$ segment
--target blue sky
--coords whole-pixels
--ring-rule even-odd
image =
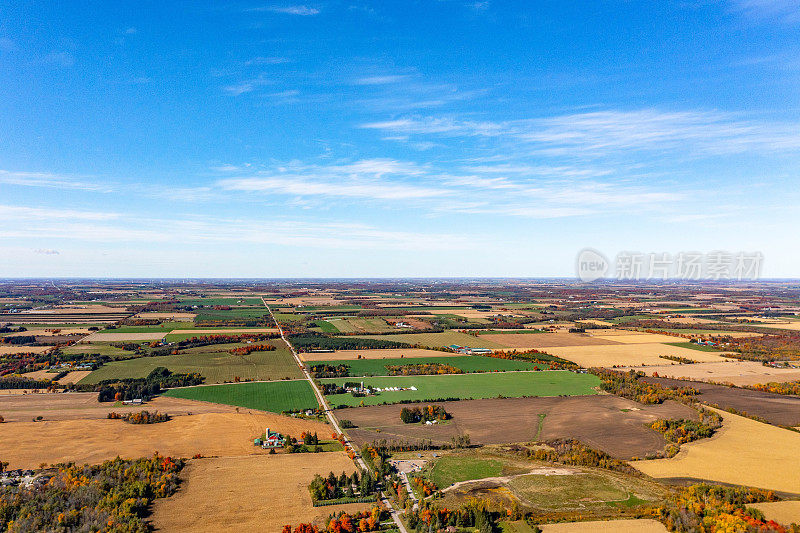
[[[398,1],[394,2],[81,2],[64,9],[58,3],[21,1],[0,5],[0,276],[285,277],[410,276],[573,276],[575,254],[587,245],[605,252],[762,251],[766,277],[800,277],[797,229],[800,222],[800,4],[795,0],[523,2]]]

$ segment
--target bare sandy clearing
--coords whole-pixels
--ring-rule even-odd
[[[303,431],[317,431],[324,435],[331,433],[329,427],[324,424],[257,412],[211,413],[176,417],[169,422],[147,425],[132,425],[119,420],[98,419],[92,420],[85,419],[4,424],[0,437],[0,445],[4,459],[10,463],[10,468],[35,468],[42,462],[53,463],[69,461],[94,464],[119,456],[131,458],[151,455],[154,451],[177,457],[191,457],[198,453],[208,456],[231,456],[267,453],[253,446],[253,438],[269,427],[283,433],[299,435]]]
[[[4,344],[0,344],[0,355],[14,354],[19,353],[42,353],[54,347],[52,346],[17,346]]]
[[[671,364],[663,360],[665,364],[659,366],[631,367],[637,370],[642,370],[649,374],[656,372],[661,376],[677,379],[685,379],[697,381],[710,381],[722,383],[731,383],[738,386],[759,384],[770,382],[782,382],[800,380],[800,369],[781,369],[763,365],[757,362],[732,360],[728,361],[698,363],[689,365]]]
[[[314,522],[320,524],[330,514],[341,510],[355,512],[370,508],[371,504],[366,503],[335,506],[313,507],[307,487],[315,474],[326,474],[330,471],[352,473],[356,467],[344,452],[330,452],[321,454],[283,454],[243,457],[230,457],[192,460],[180,477],[186,480],[174,497],[156,500],[152,520],[158,531],[263,531],[278,532],[284,525]]]
[[[585,346],[608,345],[619,344],[614,341],[591,336],[584,334],[555,332],[553,333],[540,333],[494,334],[482,335],[481,338],[490,340],[509,348],[524,349],[536,349],[547,346],[549,347],[560,346]]]
[[[567,359],[585,367],[601,366],[608,367],[616,365],[623,366],[663,365],[665,360],[658,356],[663,355],[668,355],[684,357],[696,361],[718,362],[726,359],[714,352],[706,352],[658,343],[649,344],[627,344],[588,346],[542,347],[542,351]]]
[[[593,335],[596,338],[611,340],[619,343],[628,344],[670,343],[673,342],[681,342],[682,338],[673,336],[658,334],[652,334],[636,332],[625,332],[627,333],[616,332],[612,334],[607,334],[603,331]]]
[[[299,354],[302,360],[311,362],[315,361],[338,360],[354,360],[359,358],[366,359],[409,358],[448,356],[452,357],[454,353],[425,349],[410,348],[408,349],[379,349],[357,350],[341,350],[333,352],[312,353],[304,352]]]
[[[649,519],[634,519],[630,520],[618,520],[602,521],[580,522],[571,522],[552,524],[546,524],[539,526],[544,533],[662,533],[667,531],[664,525],[655,520]]]
[[[70,371],[67,375],[60,379],[56,381],[59,384],[77,383],[91,373],[91,370],[84,370],[82,371]]]
[[[794,500],[789,500],[785,501],[757,503],[749,505],[762,511],[768,520],[773,520],[781,524],[785,524],[800,523],[800,501]]]
[[[105,419],[109,411],[124,412],[135,412],[144,409],[152,411],[156,410],[177,416],[189,414],[218,413],[228,413],[235,412],[235,407],[163,396],[157,397],[141,406],[115,405],[111,403],[101,403],[97,401],[97,393],[92,392],[80,393],[22,393],[12,394],[18,390],[10,390],[0,395],[0,413],[4,416],[7,423],[16,422],[27,422],[38,416],[43,416],[45,420]]]
[[[797,460],[800,449],[800,434],[722,411],[716,410],[724,417],[723,426],[713,437],[683,445],[680,452],[673,458],[631,462],[633,466],[646,474],[656,478],[695,478],[768,489],[796,494],[800,494],[800,464]]]

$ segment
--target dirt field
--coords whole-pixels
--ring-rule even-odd
[[[336,360],[354,360],[360,357],[364,359],[377,359],[398,358],[402,357],[409,358],[449,356],[453,356],[453,353],[435,350],[408,348],[410,349],[380,349],[358,350],[339,350],[334,352],[314,353],[299,353],[302,360],[311,362],[315,361]]]
[[[191,531],[195,532],[244,531],[279,532],[285,524],[293,524],[315,522],[319,524],[330,514],[341,510],[355,512],[370,508],[370,503],[352,504],[337,506],[313,507],[307,487],[316,473],[326,474],[330,471],[352,473],[356,467],[343,451],[320,454],[284,454],[244,457],[231,457],[193,460],[181,475],[186,481],[173,497],[156,500],[152,521],[158,531]]]
[[[109,411],[123,412],[134,412],[144,409],[152,411],[156,410],[174,415],[236,412],[233,407],[204,402],[160,396],[141,406],[116,406],[112,403],[101,403],[97,401],[97,394],[92,392],[46,393],[12,394],[0,395],[0,414],[5,417],[6,422],[27,422],[38,416],[42,416],[47,421],[85,419],[105,419]]]
[[[750,486],[796,494],[800,494],[800,464],[797,460],[800,449],[800,434],[787,430],[728,413],[719,411],[724,418],[723,427],[711,438],[683,445],[680,452],[674,458],[635,462],[631,464],[646,474],[656,478],[694,478]]]
[[[18,346],[12,345],[0,344],[0,355],[14,354],[19,353],[42,353],[54,347],[52,346]]]
[[[800,523],[800,501],[796,500],[786,500],[788,501],[770,502],[752,504],[750,505],[762,511],[768,520],[773,520],[779,523],[784,524]]]
[[[667,363],[661,366],[631,367],[637,370],[642,370],[649,374],[656,372],[662,377],[669,377],[677,379],[686,379],[700,381],[712,381],[722,383],[731,383],[737,386],[758,384],[772,382],[783,382],[800,380],[800,369],[781,369],[763,365],[759,362],[732,360],[733,361],[698,363],[689,365],[672,364]]]
[[[499,444],[573,437],[619,458],[642,457],[662,449],[666,443],[659,433],[646,428],[645,424],[660,418],[691,418],[696,413],[688,407],[673,402],[657,405],[646,406],[611,395],[599,396],[468,400],[457,402],[439,402],[453,417],[451,421],[441,425],[428,426],[402,423],[399,418],[402,405],[364,407],[335,410],[336,417],[352,421],[359,428],[348,430],[348,434],[360,445],[366,442],[383,439],[406,441],[428,439],[436,443],[449,443],[452,437],[461,434],[469,434],[473,444]],[[540,429],[540,415],[545,415]]]
[[[665,360],[658,356],[663,355],[669,355],[678,356],[701,362],[722,361],[726,359],[715,352],[706,352],[675,346],[657,343],[649,343],[647,344],[624,344],[589,346],[544,347],[540,349],[546,352],[567,359],[587,368],[596,366],[609,367],[616,365],[623,366],[663,365]]]
[[[800,425],[800,397],[774,394],[770,393],[698,382],[681,381],[663,378],[644,377],[646,381],[658,383],[667,386],[690,386],[702,392],[699,398],[703,403],[716,404],[722,408],[735,408],[736,410],[759,416],[776,425],[795,426]]]
[[[561,333],[558,332],[554,333],[492,334],[480,336],[484,339],[489,339],[509,348],[526,349],[549,347],[582,346],[614,345],[619,343],[597,337],[593,337],[589,335],[576,333]]]
[[[76,383],[91,373],[91,371],[72,371],[62,378],[56,381],[56,383],[63,384],[72,383]],[[24,374],[22,376],[36,380],[49,379],[56,376],[57,372],[49,372],[46,370],[37,370],[39,371],[29,372]]]
[[[609,330],[608,334],[604,331],[594,335],[594,338],[607,340],[625,344],[638,344],[661,343],[666,343],[681,342],[683,339],[674,336],[658,334],[652,334],[619,330]]]
[[[95,419],[31,422],[16,422],[3,425],[3,430],[0,434],[0,449],[10,468],[35,468],[41,463],[55,463],[69,461],[94,464],[119,456],[131,458],[149,455],[155,451],[177,457],[191,457],[198,453],[208,456],[232,456],[267,453],[253,446],[253,439],[267,427],[285,434],[299,435],[303,430],[316,431],[324,435],[331,433],[329,427],[323,423],[306,421],[260,412],[249,412],[243,409],[241,413],[213,413],[179,416],[168,422],[146,425],[132,425],[119,420]]]
[[[631,520],[593,521],[589,522],[572,522],[553,524],[547,524],[540,526],[543,533],[662,533],[667,531],[664,525],[655,520],[649,519],[633,519]]]

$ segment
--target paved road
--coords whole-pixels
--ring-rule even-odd
[[[342,430],[325,397],[314,381],[308,369],[301,359],[293,346],[286,337],[282,328],[279,323],[275,318],[273,311],[262,296],[262,302],[268,310],[278,329],[280,335],[291,351],[306,380],[310,383],[320,405],[325,413],[327,418],[338,434],[341,434],[349,448],[353,450],[357,464],[364,470],[369,471],[369,468],[357,449]],[[399,517],[398,513],[384,493],[381,493],[381,502],[389,509],[393,520],[401,533],[408,533]]]

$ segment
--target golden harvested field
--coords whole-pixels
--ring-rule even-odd
[[[665,526],[656,520],[648,519],[632,519],[630,520],[620,520],[577,522],[571,522],[552,524],[540,525],[543,533],[662,533],[667,532]]]
[[[796,331],[800,331],[800,321],[785,321],[787,322],[769,323],[765,323],[759,324],[759,327],[763,327],[770,328],[791,330]]]
[[[542,347],[542,351],[567,359],[585,367],[602,366],[606,367],[616,365],[622,366],[663,365],[665,361],[658,355],[670,355],[684,357],[696,361],[721,361],[726,360],[715,352],[706,352],[680,347],[657,343],[648,344],[625,344],[592,346]]]
[[[682,445],[679,453],[673,458],[631,462],[633,466],[646,474],[656,478],[695,478],[756,487],[791,493],[800,494],[800,463],[796,460],[800,452],[800,437],[798,433],[722,411],[715,410],[723,416],[723,426],[713,437]]]
[[[148,332],[126,333],[116,333],[98,332],[83,338],[78,342],[96,342],[129,341],[159,340],[165,337],[168,334],[164,332]]]
[[[772,520],[781,524],[785,524],[800,523],[800,501],[794,500],[789,500],[785,501],[757,503],[749,505],[762,511],[768,520]]]
[[[369,503],[352,504],[336,506],[313,507],[307,487],[316,473],[326,474],[330,471],[352,473],[356,467],[344,452],[329,452],[321,454],[284,454],[192,460],[181,475],[185,481],[175,496],[155,501],[152,521],[158,531],[191,531],[196,532],[251,531],[279,532],[285,524],[293,524],[315,522],[319,524],[330,514],[338,511],[357,512],[372,507]]]
[[[596,338],[603,339],[625,344],[665,343],[680,342],[684,339],[678,337],[659,334],[652,334],[620,330],[610,332],[603,331],[593,335]]]
[[[91,392],[49,393],[45,392],[33,393],[22,393],[17,390],[6,390],[0,396],[0,412],[8,423],[21,421],[26,422],[38,416],[43,416],[46,421],[84,419],[105,419],[109,411],[123,412],[135,412],[143,409],[163,412],[174,415],[213,413],[228,413],[235,412],[235,407],[162,396],[153,399],[142,406],[130,406],[122,405],[116,406],[111,403],[101,403],[97,401],[97,393]]]
[[[91,370],[86,370],[82,371],[72,371],[62,378],[56,381],[57,383],[62,384],[73,383],[77,383],[91,373]]]
[[[55,382],[59,384],[76,383],[91,373],[91,371],[72,371],[70,372],[62,378]],[[49,379],[53,378],[58,372],[49,372],[46,370],[37,370],[39,371],[29,372],[22,375],[25,377],[38,380]]]
[[[505,333],[481,335],[480,339],[487,339],[509,348],[524,349],[536,349],[544,347],[571,346],[587,346],[608,345],[619,344],[609,340],[578,333],[567,333],[555,332],[553,333],[519,333],[503,334]]]
[[[710,381],[722,383],[731,383],[737,386],[750,385],[772,382],[783,382],[800,380],[800,369],[782,369],[765,366],[758,362],[733,360],[727,361],[698,363],[689,365],[671,364],[667,361],[662,360],[665,364],[658,366],[638,367],[631,367],[637,370],[641,370],[650,374],[655,371],[662,377],[700,381]]]
[[[311,362],[315,361],[338,360],[354,360],[360,357],[364,359],[381,359],[407,357],[405,358],[448,356],[452,357],[453,353],[434,350],[410,348],[408,349],[380,349],[358,350],[339,350],[334,352],[312,353],[299,353],[302,360]]]
[[[54,347],[52,346],[19,346],[0,344],[0,355],[3,355],[19,353],[42,353]]]
[[[208,456],[232,456],[256,454],[263,455],[267,452],[253,446],[253,438],[269,427],[284,434],[298,435],[303,431],[315,431],[327,436],[332,430],[325,424],[258,412],[244,412],[239,413],[213,413],[179,416],[168,422],[145,425],[128,424],[120,420],[95,419],[31,422],[17,422],[4,424],[0,437],[0,448],[3,452],[3,460],[8,461],[10,468],[35,468],[41,463],[55,463],[69,461],[94,464],[118,456],[132,458],[150,455],[155,451],[177,457],[191,457],[198,453]]]

